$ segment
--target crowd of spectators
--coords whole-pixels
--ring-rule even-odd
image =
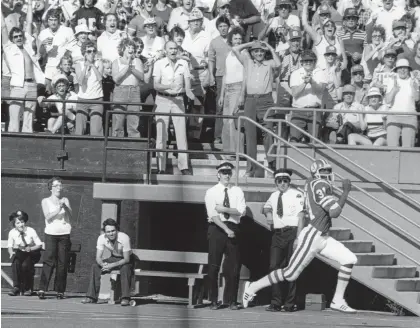
[[[420,0],[119,0],[2,0],[2,95],[20,98],[37,98],[38,102],[14,100],[2,103],[2,115],[8,132],[36,132],[59,133],[63,123],[66,133],[100,136],[104,135],[104,114],[107,109],[138,112],[151,110],[154,106],[86,104],[80,103],[66,104],[64,117],[61,99],[85,101],[146,102],[156,105],[156,112],[231,115],[244,115],[275,131],[273,124],[262,120],[267,109],[275,105],[282,107],[336,109],[337,113],[317,112],[314,126],[313,112],[282,111],[277,114],[311,133],[315,127],[316,136],[329,143],[414,147],[418,141],[418,116],[390,115],[386,111],[415,112],[419,109],[420,59]],[[219,118],[207,121],[198,115],[193,118],[172,117],[178,149],[187,149],[189,142],[210,138],[212,142],[222,144],[225,151],[245,150],[249,156],[256,158],[256,145],[260,137],[253,124],[246,124],[238,141],[236,120]],[[146,137],[148,132],[147,117],[113,114],[110,123],[110,135],[117,137]],[[170,118],[162,115],[155,118],[156,148],[166,148]],[[298,129],[283,127],[282,135],[293,142],[304,142],[308,139]],[[340,114],[340,110],[378,110],[381,114]],[[180,156],[179,167],[183,174],[190,174],[185,154]],[[273,141],[269,134],[263,133],[265,150],[269,149]],[[166,172],[165,154],[160,154],[159,172]],[[253,176],[256,168],[249,162],[246,175]],[[44,99],[57,100],[56,104]]]

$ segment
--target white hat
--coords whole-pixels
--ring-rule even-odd
[[[146,18],[144,21],[143,26],[147,25],[151,25],[155,24],[156,25],[157,23],[154,17],[148,17],[150,18]]]
[[[188,18],[188,21],[199,20],[199,19],[203,19],[203,14],[200,9],[199,9],[195,7],[195,8],[192,9]]]
[[[371,87],[369,90],[367,97],[377,96],[381,96],[382,98],[382,95],[379,88],[377,87]]]
[[[232,0],[218,0],[217,3],[217,7],[222,7],[228,5],[230,5],[230,1]]]
[[[52,87],[56,88],[55,87],[55,86],[59,81],[64,80],[68,83],[69,83],[69,81],[67,77],[65,76],[67,75],[62,74],[59,74],[55,75],[52,79]]]
[[[411,71],[411,68],[408,60],[404,58],[400,58],[402,59],[398,59],[396,63],[396,67],[394,68],[394,72],[395,71],[399,68],[405,67],[410,69]]]
[[[80,24],[75,27],[75,36],[76,36],[80,33],[91,33],[91,32],[87,26],[86,24]]]

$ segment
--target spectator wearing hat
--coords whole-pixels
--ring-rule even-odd
[[[399,7],[394,4],[394,0],[383,0],[383,5],[373,11],[367,25],[379,25],[383,26],[386,32],[386,41],[390,40],[392,36],[392,24],[394,20],[399,20],[405,13],[404,8]],[[367,26],[367,28],[368,29],[371,27]]]
[[[393,22],[392,26],[393,36],[389,42],[388,47],[395,49],[397,53],[397,58],[408,58],[412,57],[413,52],[409,45],[409,41],[407,35],[407,31],[406,22],[403,20],[398,20]]]
[[[366,129],[366,124],[362,113],[341,113],[343,114],[337,113],[330,113],[326,119],[326,126],[331,129],[329,136],[330,143],[347,144],[348,140],[348,136],[352,133],[360,133]],[[336,105],[335,105],[333,109],[339,111],[343,110],[356,111],[364,111],[364,106],[354,101],[355,97],[356,89],[353,85],[344,85],[342,93],[343,101]]]
[[[299,17],[291,13],[292,9],[292,0],[276,0],[275,13],[274,18],[266,23],[269,25],[269,31],[266,32],[269,33],[271,29],[271,31],[276,31],[277,27],[281,26],[284,24],[291,29],[300,29],[301,23]]]
[[[354,8],[356,11],[358,15],[359,19],[357,23],[357,28],[360,30],[365,30],[367,23],[369,20],[372,13],[372,11],[370,7],[369,6],[369,2],[371,1],[367,2],[362,0],[341,0],[340,2],[339,0],[338,11],[342,14],[344,14],[345,10],[349,8]],[[382,3],[382,0],[378,0],[381,1]]]
[[[218,302],[218,287],[219,273],[223,255],[225,255],[225,259],[223,263],[223,273],[225,278],[226,284],[224,291],[224,299],[226,303],[230,305],[230,309],[234,310],[238,310],[237,299],[238,288],[241,264],[240,257],[240,244],[241,240],[240,225],[241,217],[245,215],[246,211],[246,205],[243,191],[237,186],[231,184],[232,171],[234,167],[230,162],[225,162],[216,167],[217,173],[218,183],[206,191],[205,198],[205,202],[209,224],[208,233],[209,248],[208,253],[208,274],[210,290],[211,309],[216,310],[220,308]]]
[[[301,55],[301,63],[302,67],[291,73],[290,80],[290,86],[293,98],[292,107],[297,108],[321,108],[322,96],[327,84],[327,78],[324,71],[317,67],[316,66],[316,56],[314,52],[310,50],[304,50]],[[304,112],[301,111],[297,112],[292,112],[291,123],[306,131],[311,134],[313,133],[313,117],[314,113],[312,111]],[[290,127],[290,141],[295,142],[301,142],[304,137],[303,133],[292,127]],[[315,137],[317,137],[321,120],[321,113],[317,111],[316,116]]]
[[[156,61],[164,56],[163,52],[164,50],[165,40],[157,35],[157,23],[155,18],[145,18],[143,26],[146,31],[146,35],[140,38],[143,42],[144,46],[142,54],[144,57],[148,59],[147,66],[152,66]]]
[[[103,78],[103,66],[101,61],[95,61],[95,57],[97,53],[96,45],[91,40],[87,40],[82,46],[81,52],[84,57],[84,61],[78,63],[75,67],[76,75],[79,82],[79,87],[78,100],[103,101],[103,96],[102,80]],[[90,135],[95,136],[103,136],[103,127],[102,123],[103,109],[103,104],[88,104],[78,103],[76,110],[76,122],[75,135],[84,135],[86,131],[86,125],[88,116],[90,116]]]
[[[104,29],[102,24],[104,13],[99,9],[95,7],[97,0],[80,0],[80,8],[74,12],[73,17],[71,21],[71,24],[74,29],[78,25],[83,24],[87,25],[91,32],[90,36],[89,36],[91,40],[96,40],[98,35],[100,35]]]
[[[324,54],[326,63],[326,67],[324,70],[327,79],[327,83],[326,88],[324,91],[322,102],[322,107],[331,109],[337,103],[339,98],[341,98],[340,90],[341,84],[341,78],[343,67],[341,67],[341,62],[338,61],[336,48],[333,46],[328,46]]]
[[[341,27],[342,25],[342,20],[343,20],[342,16],[334,7],[329,5],[325,3],[323,3],[318,9],[315,13],[312,18],[312,25],[313,27],[318,26],[322,26],[327,19],[328,21],[328,19],[333,21],[337,27]]]
[[[341,67],[347,67],[347,58],[345,55],[345,50],[343,42],[336,34],[337,30],[336,25],[331,19],[328,19],[323,22],[322,29],[322,34],[319,34],[316,29],[311,26],[308,21],[308,0],[303,0],[302,22],[304,29],[310,36],[314,43],[314,50],[317,56],[317,67],[322,69],[326,68],[326,63],[324,55],[325,51],[328,46],[335,46],[337,52],[337,56],[342,63]]]
[[[389,81],[393,81],[395,74],[394,70],[396,62],[397,56],[395,49],[387,48],[384,53],[384,56],[382,60],[383,64],[379,64],[375,69],[373,75],[371,86],[376,86],[380,88],[382,93],[385,95],[386,87],[389,83]]]
[[[304,226],[304,194],[290,185],[291,181],[292,171],[288,169],[279,169],[274,172],[274,178],[275,184],[278,190],[272,193],[263,207],[263,212],[273,233],[271,242],[270,257],[270,271],[287,267],[297,243],[297,237]],[[293,312],[297,310],[296,302],[296,282],[282,282],[272,286],[272,295],[271,304],[265,309],[268,311],[277,312],[283,309],[287,312]]]
[[[354,8],[347,8],[344,13],[343,22],[343,29],[337,30],[337,35],[343,42],[347,57],[348,57],[348,68],[350,69],[352,65],[356,64],[360,64],[364,47],[367,45],[366,36],[366,32],[358,29],[357,25],[359,18],[358,11]]]
[[[379,114],[363,114],[362,118],[364,119],[366,127],[365,133],[351,133],[348,137],[348,145],[365,145],[382,146],[386,145],[386,137],[387,133],[385,129],[385,121],[386,117],[385,112],[389,110],[388,106],[382,103],[383,97],[378,87],[371,87],[367,96],[368,101],[368,105],[365,107],[365,111],[377,111]]]
[[[356,89],[355,97],[354,101],[361,104],[364,106],[368,105],[367,104],[367,94],[369,90],[369,86],[364,79],[365,77],[364,69],[362,65],[354,65],[351,69],[351,85],[353,85]]]
[[[37,95],[37,84],[45,84],[45,76],[39,64],[38,59],[32,46],[33,39],[35,38],[31,37],[32,31],[32,24],[27,24],[25,32],[19,28],[15,27],[10,30],[9,35],[9,42],[3,45],[4,60],[7,64],[11,76],[10,85],[10,97],[25,98],[35,98]],[[36,102],[28,101],[24,102],[18,101],[11,101],[9,105],[9,121],[8,132],[20,132],[20,116],[23,112],[23,119],[22,132],[33,133],[33,122],[36,106]],[[28,12],[28,19],[32,20],[32,12]]]
[[[385,37],[385,29],[381,26],[374,26],[372,31],[371,38],[371,43],[368,43],[366,47],[364,48],[363,57],[361,64],[364,66],[367,80],[371,81],[373,77],[373,73],[376,67],[380,64],[384,54],[386,48]]]
[[[154,14],[153,9],[154,5],[153,0],[141,0],[141,9],[138,15],[134,16],[134,17],[129,23],[127,28],[129,36],[135,36],[140,38],[146,35],[146,31],[144,28],[144,23],[145,19],[150,18],[154,18],[157,26],[157,30],[161,31],[165,25],[162,19]]]
[[[411,68],[407,59],[403,58],[398,60],[395,69],[397,74],[393,79],[388,81],[385,98],[385,103],[389,105],[391,111],[402,112],[416,112],[415,103],[420,100],[419,91],[419,85],[418,80],[410,76]],[[413,147],[415,142],[415,137],[418,126],[417,117],[409,115],[387,115],[387,142],[388,146],[395,147],[399,146],[399,140],[401,135],[402,143],[402,147]]]
[[[79,62],[84,60],[84,57],[82,56],[81,49],[82,44],[88,40],[88,37],[91,32],[85,24],[80,24],[82,25],[77,25],[75,29],[75,40],[71,42],[67,45],[67,51],[71,53],[70,54],[72,58],[73,64],[77,64]],[[99,38],[98,41],[99,43]]]
[[[143,65],[140,59],[134,57],[137,47],[133,40],[127,39],[122,39],[118,46],[118,50],[120,57],[112,62],[112,75],[116,85],[113,92],[113,102],[124,102],[128,103],[132,101],[140,101],[140,81],[144,81],[144,76]],[[140,133],[138,129],[139,125],[139,116],[135,115],[128,115],[112,114],[112,135],[115,137],[124,137],[124,126],[126,121],[127,127],[127,131],[128,137],[140,138]],[[137,105],[131,105],[114,105],[111,109],[118,111],[125,111],[140,112],[141,108]]]
[[[51,84],[52,78],[57,72],[57,67],[61,58],[64,54],[68,45],[74,38],[73,30],[71,28],[61,25],[60,20],[60,11],[54,9],[49,11],[48,11],[46,19],[47,20],[48,28],[42,30],[38,37],[38,40],[40,44],[39,50],[41,55],[47,58],[45,69],[45,74],[47,91],[52,95]]]
[[[38,97],[38,102],[40,107],[48,109],[52,115],[52,117],[48,119],[47,128],[46,132],[50,132],[53,134],[60,131],[63,124],[63,104],[62,100],[77,100],[78,98],[76,93],[69,91],[69,82],[67,78],[64,74],[56,74],[52,81],[52,87],[55,93],[46,99],[49,100],[57,100],[57,102],[48,102],[44,103],[43,101],[46,97],[42,96]],[[65,105],[64,120],[65,118],[65,128],[70,132],[74,132],[75,120],[76,104],[67,102]]]
[[[191,13],[195,6],[195,0],[183,0],[181,6],[173,9],[170,16],[167,27],[168,31],[172,30],[173,26],[178,26],[182,28],[183,30],[187,30],[189,26],[189,21],[188,19]],[[204,15],[203,18],[204,20]]]
[[[26,296],[32,296],[35,268],[34,269],[35,264],[39,262],[41,256],[40,251],[42,247],[42,243],[35,230],[27,225],[29,218],[27,213],[19,210],[10,214],[9,219],[12,228],[9,232],[7,245],[8,251],[12,264],[12,271],[13,287],[9,294],[11,296],[16,296],[23,293]]]
[[[185,31],[185,37],[182,44],[182,48],[186,51],[191,54],[190,60],[191,74],[191,89],[195,96],[194,102],[193,103],[190,98],[188,106],[192,113],[199,114],[204,112],[205,99],[206,89],[209,85],[208,55],[210,40],[211,42],[210,36],[203,28],[203,13],[195,7],[191,12],[188,18],[189,29]],[[191,118],[190,117],[188,130],[190,139],[199,140],[201,136],[203,118],[199,117]]]
[[[264,29],[260,33],[258,36],[258,40],[262,41],[266,41],[272,45],[278,55],[280,56],[286,52],[289,49],[288,36],[290,29],[286,24],[284,20],[281,21],[274,30],[271,30],[269,24],[266,24]],[[273,35],[274,37],[274,43],[273,40]],[[274,17],[277,18],[279,17]]]
[[[218,36],[213,39],[210,43],[208,52],[209,60],[210,86],[216,85],[216,97],[220,98],[223,78],[226,72],[226,60],[227,56],[231,51],[231,46],[228,42],[228,35],[230,27],[230,21],[225,15],[218,18],[216,25],[218,29]],[[219,118],[216,118],[215,124],[214,139],[215,137],[214,143],[221,143],[222,139],[223,119]],[[223,107],[219,106],[217,101],[216,114],[221,116],[223,112]]]
[[[228,19],[229,23],[229,27],[234,26],[235,26],[232,20],[232,18],[230,14],[230,1],[232,0],[216,0],[217,11],[217,15],[214,19],[210,20],[208,25],[207,32],[211,35],[211,39],[217,38],[220,34],[220,33],[217,26],[217,22],[219,18],[223,16]]]
[[[119,231],[119,224],[114,220],[108,217],[102,224],[102,231],[105,232],[98,237],[96,247],[96,261],[92,264],[89,285],[86,295],[86,299],[82,300],[82,304],[90,304],[97,303],[99,295],[101,283],[101,275],[109,273],[113,270],[119,270],[120,274],[121,290],[121,306],[129,306],[130,302],[130,295],[133,270],[132,253],[130,237],[126,233]],[[104,259],[104,251],[105,249],[112,254],[108,257]]]
[[[118,19],[115,13],[109,13],[104,16],[105,31],[98,37],[97,42],[98,54],[100,54],[101,58],[109,60],[112,62],[119,58],[118,47],[119,44],[122,39],[121,31],[117,30],[118,23]]]
[[[187,62],[177,57],[178,51],[178,47],[174,41],[168,41],[165,47],[166,53],[166,57],[157,61],[154,66],[153,73],[154,88],[157,90],[155,113],[170,113],[181,114],[185,113],[184,100],[184,95],[193,101],[194,95],[191,90],[189,66]],[[156,141],[156,149],[165,149],[168,137],[168,127],[170,116],[162,116],[156,115],[156,128],[157,132]],[[185,117],[176,116],[172,118],[174,126],[178,150],[187,150],[186,124]],[[178,154],[178,167],[183,175],[192,175],[188,168],[188,155],[182,152]],[[166,174],[166,153],[157,152],[159,174]]]
[[[239,61],[244,65],[245,71],[244,83],[241,96],[239,103],[244,103],[244,115],[261,124],[270,130],[273,130],[273,122],[262,121],[267,110],[274,105],[272,94],[274,74],[281,64],[280,60],[275,51],[267,42],[255,41],[237,46],[232,49]],[[256,159],[257,151],[257,132],[255,124],[245,121],[246,151],[251,158]],[[266,155],[272,144],[272,136],[263,131],[264,145]],[[246,176],[253,177],[257,168],[255,164],[248,160],[247,167]],[[269,167],[274,171],[275,167],[275,158],[267,157]],[[265,60],[266,53],[269,51],[274,58],[270,60]],[[241,55],[241,51],[250,47],[250,53],[244,52],[245,57]]]

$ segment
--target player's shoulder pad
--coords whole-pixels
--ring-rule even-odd
[[[332,190],[330,183],[329,183],[323,179],[315,179],[317,180],[313,180],[310,182],[310,186],[313,192],[319,189],[323,189],[326,194],[332,194]]]

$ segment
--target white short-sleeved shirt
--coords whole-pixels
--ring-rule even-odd
[[[273,217],[274,229],[280,229],[289,226],[293,227],[298,226],[298,214],[303,211],[304,205],[304,199],[303,194],[298,190],[294,188],[289,188],[282,196],[283,212],[283,216],[281,217],[278,216],[277,211],[278,200],[280,195],[280,191],[273,192],[267,201],[264,205],[264,209],[272,210]]]
[[[141,38],[142,42],[143,40],[144,48],[142,52],[142,55],[147,58],[152,58],[157,56],[159,52],[163,51],[164,50],[165,42],[163,38],[161,37],[156,36],[150,44],[150,40],[148,40],[147,36],[145,36]]]
[[[121,31],[116,31],[116,32],[112,34],[106,31],[105,31],[98,37],[97,42],[97,49],[101,54],[103,59],[107,59],[111,61],[111,62],[119,58],[118,47],[119,44],[123,38],[122,39]]]
[[[230,208],[237,209],[241,215],[237,216],[232,214],[227,221],[223,213],[218,213],[215,209],[217,205],[223,206],[225,195],[225,186],[219,183],[207,190],[205,197],[205,203],[209,222],[213,222],[211,217],[218,216],[224,222],[231,222],[239,225],[241,217],[245,215],[246,211],[246,206],[244,194],[241,188],[235,186],[231,186],[227,187],[227,191],[228,195]]]
[[[191,63],[193,67],[198,67],[202,61],[208,62],[208,55],[209,47],[211,40],[210,34],[203,30],[198,33],[193,39],[190,32],[191,31],[186,30],[185,37],[182,44],[183,49],[191,54]]]
[[[415,105],[415,101],[413,91],[411,87],[411,78],[405,79],[400,79],[397,74],[397,83],[400,89],[396,95],[392,104],[389,104],[390,108],[390,111],[409,112],[416,112]],[[386,86],[386,91],[387,95],[393,88],[394,86],[394,79],[388,79]],[[417,86],[418,89],[418,83]]]
[[[184,60],[178,58],[173,68],[169,59],[166,57],[157,61],[154,65],[153,76],[155,81],[162,84],[166,85],[170,85],[174,83],[176,87],[171,89],[167,89],[165,92],[172,94],[176,94],[180,93],[185,92],[185,78],[190,78],[190,72],[188,63]]]
[[[314,93],[314,91],[310,83],[306,85],[306,86],[303,92],[299,96],[298,98],[293,97],[292,107],[298,108],[313,107],[317,107],[321,105],[323,90],[318,94]],[[302,67],[292,72],[290,78],[290,88],[295,87],[300,85],[304,83],[304,78],[307,74],[305,69]],[[312,73],[312,79],[317,83],[327,83],[327,77],[324,71],[318,68],[315,68]]]
[[[373,19],[373,17],[377,17],[377,19],[375,25],[380,25],[384,27],[386,34],[387,42],[391,39],[393,35],[392,30],[392,25],[394,20],[398,20],[405,14],[405,10],[404,9],[400,7],[395,5],[395,2],[393,6],[389,12],[382,7],[381,7],[372,12],[372,13],[368,22],[368,25]]]
[[[68,27],[64,26],[60,26],[54,34],[49,27],[41,31],[38,38],[41,43],[48,38],[53,38],[52,44],[45,47],[48,52],[55,46],[59,47],[58,48],[58,53],[56,57],[52,57],[48,56],[48,60],[46,66],[47,67],[57,67],[61,58],[67,50],[67,45],[74,40],[74,34],[72,29]]]
[[[126,252],[131,252],[131,250],[130,239],[128,235],[122,232],[118,231],[117,235],[117,239],[114,245],[108,238],[106,238],[105,234],[101,234],[98,238],[97,243],[97,247],[96,245],[97,250],[103,251],[105,248],[109,250],[113,256],[118,257],[123,257],[123,253]]]
[[[335,105],[333,109],[339,111],[345,110],[356,111],[364,111],[365,107],[359,103],[358,104],[355,100],[350,106],[345,103],[346,102],[341,102]],[[359,128],[361,127],[360,114],[358,113],[343,113],[342,115],[343,119],[343,123],[349,122],[350,123]],[[333,114],[337,115],[340,113],[334,113]]]
[[[290,27],[295,27],[300,29],[301,24],[300,20],[297,15],[290,14],[288,18],[286,19],[285,23]],[[281,27],[280,20],[281,18],[278,16],[276,17],[274,17],[271,23],[269,28],[271,28],[274,32],[280,25]]]
[[[59,113],[62,114],[63,104],[60,100],[61,100],[61,98],[54,94],[47,98],[49,100],[58,100],[54,105]],[[66,96],[66,100],[73,100],[77,101],[79,99],[78,98],[77,94],[73,92],[69,92]],[[75,111],[76,109],[76,103],[66,103],[66,110],[70,110]],[[48,105],[52,105],[52,103],[47,103]]]
[[[25,248],[25,243],[23,242],[22,237],[19,231],[15,228],[14,228],[9,232],[8,237],[8,248],[21,249]],[[33,228],[26,226],[24,232],[24,236],[23,236],[28,246],[42,245],[42,243],[36,232]]]

